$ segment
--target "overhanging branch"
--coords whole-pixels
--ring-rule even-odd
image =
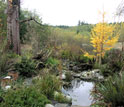
[[[30,19],[20,20],[20,23],[23,23],[33,20],[33,18],[28,18]]]
[[[31,17],[31,18],[25,20],[21,20],[20,23],[24,23],[29,21],[33,21],[32,20],[36,23],[42,26],[42,24],[36,20],[36,19]]]

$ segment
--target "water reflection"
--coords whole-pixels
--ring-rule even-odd
[[[67,87],[62,88],[62,92],[65,94],[69,94],[72,98],[72,105],[86,106],[90,106],[90,105],[92,101],[92,99],[90,95],[90,92],[93,88],[93,83],[91,82],[86,82],[79,80],[73,80],[70,87],[67,88]]]

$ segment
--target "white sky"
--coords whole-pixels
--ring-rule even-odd
[[[109,21],[114,21],[114,15],[118,6],[121,2],[123,0],[22,0],[22,8],[26,9],[31,10],[31,11],[36,10],[37,12],[42,18],[43,23],[46,23],[52,25],[69,25],[74,26],[72,25],[77,25],[79,20],[88,22],[89,23],[98,23],[100,20],[100,16],[99,11],[102,11],[104,6],[104,10],[106,13],[106,21],[111,22]]]

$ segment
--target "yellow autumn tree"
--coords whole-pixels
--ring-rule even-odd
[[[101,64],[101,60],[104,55],[106,51],[110,50],[112,47],[113,49],[113,47],[118,40],[119,35],[116,30],[116,25],[109,24],[105,22],[104,23],[104,19],[105,13],[103,13],[102,18],[103,18],[102,22],[99,23],[95,25],[95,26],[91,31],[91,39],[90,43],[91,41],[93,48],[94,46],[94,50],[93,50],[96,54],[96,59],[97,63]]]

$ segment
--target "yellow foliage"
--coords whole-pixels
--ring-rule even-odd
[[[103,19],[101,20],[103,21],[95,25],[93,29],[91,31],[91,36],[90,41],[92,45],[94,48],[94,50],[92,51],[94,51],[96,56],[95,57],[97,62],[98,60],[99,64],[101,64],[101,60],[103,56],[104,57],[106,51],[110,50],[112,47],[113,49],[113,47],[118,40],[119,36],[119,32],[117,31],[117,27],[115,23],[115,25],[109,24],[108,25],[105,21],[104,23],[105,12],[103,12],[102,17]],[[90,58],[91,56],[91,58],[95,56],[88,54],[90,53],[84,52],[86,54],[84,55]]]
[[[96,56],[100,56],[103,57],[106,51],[111,49],[115,44],[118,40],[119,34],[114,34],[115,28],[116,25],[112,25],[111,23],[111,25],[104,22],[96,24],[96,26],[92,29],[91,34],[91,41],[93,48],[94,46],[94,51],[96,54]]]
[[[85,56],[92,59],[93,58],[95,58],[95,55],[91,55],[87,52],[85,50],[81,49],[81,50],[84,54],[84,56]]]
[[[84,55],[85,56],[92,59],[92,58],[96,58],[95,57],[94,55],[91,55],[87,52],[85,52]]]

